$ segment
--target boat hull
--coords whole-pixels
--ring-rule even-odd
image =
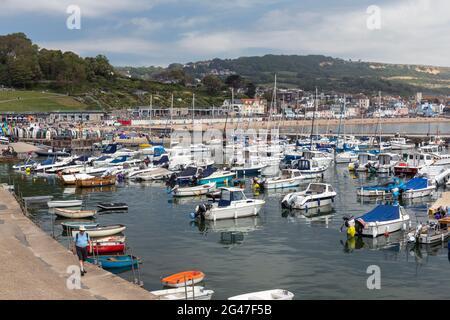
[[[206,220],[210,220],[214,221],[224,219],[235,219],[245,217],[256,216],[265,204],[265,200],[248,200],[244,203],[236,203],[238,204],[233,203],[227,207],[214,207],[206,212],[205,217]]]
[[[213,183],[201,185],[202,186],[188,187],[183,187],[177,188],[176,186],[173,190],[172,188],[172,193],[174,197],[181,197],[198,196],[207,194],[216,190],[216,183],[213,182]]]

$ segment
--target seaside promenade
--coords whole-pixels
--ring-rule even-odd
[[[48,235],[23,214],[18,202],[10,192],[0,187],[0,258],[2,262],[0,266],[0,299],[59,299],[93,300],[102,299],[150,300],[155,299],[154,295],[142,288],[93,265],[88,265],[86,269],[88,273],[81,279],[81,289],[68,289],[67,280],[70,275],[67,271],[68,266],[78,265],[77,259],[70,251]]]

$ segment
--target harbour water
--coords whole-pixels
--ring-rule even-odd
[[[258,217],[210,222],[200,225],[191,221],[189,214],[198,203],[207,202],[207,198],[193,198],[174,200],[163,183],[123,183],[111,188],[85,190],[81,193],[73,187],[64,187],[55,176],[29,175],[14,172],[9,164],[1,164],[0,169],[1,182],[14,183],[21,196],[53,195],[55,199],[83,199],[87,208],[95,208],[97,203],[107,201],[126,202],[129,206],[128,212],[99,214],[96,221],[101,224],[123,223],[127,225],[126,235],[130,253],[141,257],[144,262],[140,270],[140,277],[147,290],[161,290],[160,277],[181,271],[195,269],[202,270],[206,275],[204,286],[215,291],[214,299],[225,299],[230,296],[248,292],[277,288],[286,289],[294,293],[296,299],[447,299],[450,295],[450,259],[447,243],[438,245],[417,247],[408,245],[402,232],[393,233],[388,237],[347,241],[346,234],[340,232],[343,215],[361,215],[374,207],[376,202],[362,204],[356,195],[356,189],[362,185],[375,184],[388,178],[349,173],[346,165],[332,166],[325,174],[324,180],[334,186],[338,195],[331,212],[322,212],[313,217],[307,217],[300,212],[282,210],[280,204],[283,195],[291,190],[262,193],[254,197],[266,199],[266,204]],[[61,220],[56,220],[46,207],[30,207],[31,218],[44,230],[67,246],[67,239],[62,236]],[[414,222],[426,220],[427,206],[437,198],[442,190],[431,197],[404,203]],[[367,268],[373,265],[379,266],[381,271],[381,290],[369,290],[367,286],[368,277]],[[138,276],[130,271],[119,275],[131,281]],[[254,196],[248,182],[246,196]],[[309,212],[308,216],[317,213]]]

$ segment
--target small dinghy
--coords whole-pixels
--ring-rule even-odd
[[[93,252],[96,254],[112,253],[123,252],[125,251],[126,247],[124,242],[115,241],[105,242],[99,242],[95,241],[94,243],[93,241],[93,245],[88,247],[88,252]]]
[[[128,205],[125,203],[116,203],[112,202],[110,203],[102,202],[104,203],[100,203],[96,206],[104,210],[113,210],[117,211],[122,210],[128,210]]]
[[[77,221],[68,221],[60,223],[64,229],[70,229],[79,230],[80,227],[90,228],[94,228],[99,226],[99,224],[94,222],[89,222],[81,221],[83,222]]]
[[[48,201],[47,204],[49,208],[54,208],[73,207],[78,207],[82,206],[82,200],[56,200],[54,201]]]
[[[286,290],[280,289],[272,289],[274,290],[270,290],[250,293],[239,295],[228,298],[228,300],[291,300],[294,298],[294,294]]]
[[[77,187],[95,187],[106,186],[115,185],[116,181],[116,175],[111,175],[113,176],[96,177],[80,180],[76,180],[76,183],[75,183]]]
[[[154,295],[160,300],[211,300],[212,296],[215,292],[212,290],[207,290],[201,286],[193,286],[195,287],[179,288],[162,290],[152,291],[150,292]]]
[[[103,256],[89,257],[87,259],[88,262],[101,266],[104,269],[118,269],[134,267],[141,263],[141,259],[134,256],[128,255],[107,255]]]
[[[100,237],[96,237],[96,238],[92,240],[96,242],[96,243],[111,242],[118,242],[125,243],[126,241],[126,236],[122,235],[114,235],[112,236]]]
[[[125,225],[118,224],[120,225],[101,226],[90,228],[86,228],[86,232],[88,233],[90,237],[104,237],[114,235],[122,232],[126,229]],[[79,231],[76,230],[72,231],[72,235],[75,237],[78,232]]]
[[[55,214],[62,217],[74,219],[85,218],[89,218],[94,216],[98,212],[95,210],[74,210],[58,208],[55,208]]]
[[[164,286],[174,287],[178,287],[191,286],[200,282],[204,279],[205,275],[203,272],[199,271],[185,271],[163,278],[161,281]]]
[[[431,221],[423,225],[423,224],[419,223],[414,231],[409,233],[408,236],[408,241],[413,243],[428,244],[443,242],[449,237],[449,231],[446,225],[441,226],[439,222]]]
[[[216,190],[216,182],[206,184],[197,186],[188,187],[190,186],[185,187],[175,186],[171,191],[174,197],[180,197],[197,196],[204,195],[208,193],[212,192]]]

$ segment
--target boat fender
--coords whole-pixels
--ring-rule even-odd
[[[353,238],[355,236],[356,232],[355,226],[350,226],[347,230],[347,235],[351,238]]]

